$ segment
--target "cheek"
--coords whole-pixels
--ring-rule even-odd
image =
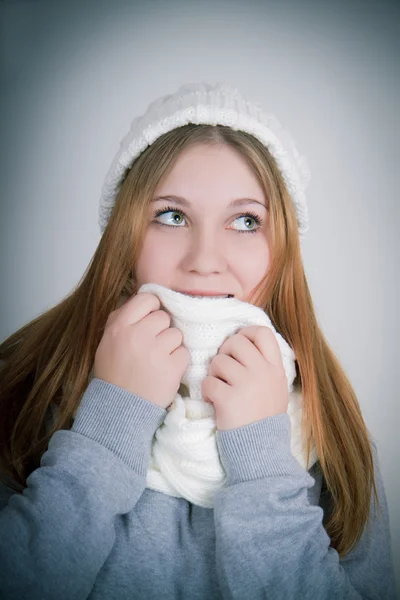
[[[235,264],[240,268],[244,270],[243,272],[247,274],[249,278],[254,279],[254,277],[263,277],[269,266],[270,260],[270,254],[268,244],[265,239],[259,239],[252,244],[247,246],[243,244],[236,248],[235,255]]]
[[[156,235],[150,231],[145,238],[140,256],[137,265],[136,271],[139,279],[144,279],[150,274],[157,278],[169,268],[173,267],[179,248],[175,248],[175,244],[159,235]]]
[[[265,242],[260,249],[256,256],[257,257],[254,262],[255,263],[255,267],[262,277],[269,268],[270,262],[270,252],[268,244]]]

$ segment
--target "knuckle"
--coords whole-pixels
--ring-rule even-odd
[[[257,331],[255,337],[257,340],[260,339],[264,339],[266,340],[272,338],[270,337],[275,337],[273,334],[272,330],[268,327],[260,327]]]
[[[224,355],[222,354],[218,354],[214,357],[213,361],[213,365],[214,364],[220,365],[224,360]]]
[[[183,340],[183,335],[182,331],[177,328],[174,327],[170,329],[173,331],[174,331],[175,336],[182,342]]]
[[[210,378],[209,376],[206,376],[202,382],[201,386],[203,391],[204,390],[208,387],[208,386]]]
[[[143,300],[144,301],[148,301],[149,299],[153,299],[155,298],[159,303],[159,300],[157,296],[155,296],[155,294],[148,292],[140,292],[134,297],[138,298],[142,298]]]
[[[157,312],[164,320],[166,322],[169,324],[171,321],[171,317],[166,311],[162,310],[158,310]]]

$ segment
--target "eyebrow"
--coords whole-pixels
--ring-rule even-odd
[[[162,200],[172,200],[178,204],[186,206],[190,206],[192,204],[187,200],[181,196],[171,195],[164,196],[157,196],[152,199],[152,202],[156,202]],[[228,207],[249,204],[258,204],[265,208],[267,208],[265,204],[261,201],[250,198],[239,198],[232,201],[228,204]]]

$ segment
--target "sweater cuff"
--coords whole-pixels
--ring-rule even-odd
[[[259,479],[281,476],[303,476],[306,472],[293,455],[290,448],[291,432],[291,422],[288,413],[281,413],[233,430],[216,431],[216,440],[221,461],[226,473],[226,486],[233,485],[241,482]]]
[[[144,477],[147,473],[151,450],[152,438],[164,420],[167,410],[124,389],[100,379],[94,377],[90,382],[83,395],[75,416],[71,430],[81,434],[101,444],[117,455],[123,462],[140,475]]]

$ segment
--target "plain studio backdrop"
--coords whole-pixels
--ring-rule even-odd
[[[399,362],[399,216],[398,179],[400,160],[399,91],[400,3],[381,1],[204,1],[26,1],[4,1],[0,1],[1,96],[1,173],[0,254],[1,258],[0,341],[62,299],[77,285],[99,242],[98,203],[105,174],[134,117],[144,112],[151,100],[174,91],[185,82],[224,80],[237,86],[244,94],[274,114],[288,130],[309,162],[313,176],[307,191],[310,229],[303,244],[304,265],[321,327],[338,356],[357,393],[366,422],[377,443],[389,507],[395,570],[400,563],[399,411],[397,385]]]

